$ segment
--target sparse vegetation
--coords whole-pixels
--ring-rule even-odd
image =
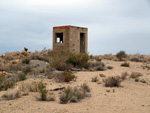
[[[96,76],[94,77],[93,77],[91,81],[93,82],[97,82],[99,80],[97,76]]]
[[[57,82],[68,82],[72,81],[75,77],[76,76],[71,73],[73,72],[67,71],[59,73],[55,73],[54,77]]]
[[[126,63],[122,63],[121,66],[124,67],[129,67],[130,65],[131,64],[124,62]]]
[[[38,83],[33,83],[35,82],[29,83],[24,83],[24,82],[19,86],[19,90],[26,93],[27,92],[38,92]]]
[[[2,97],[3,98],[7,100],[11,100],[19,98],[22,96],[20,91],[18,90],[13,90],[12,92],[8,92],[3,94]]]
[[[32,70],[33,69],[29,66],[23,66],[22,68],[22,72],[24,72],[26,74],[30,73]]]
[[[130,75],[126,72],[123,72],[121,76],[121,79],[124,80],[128,77],[126,76],[128,76]]]
[[[22,81],[26,79],[26,75],[27,74],[21,73],[19,75],[19,81]]]
[[[120,77],[121,76],[111,76],[113,77],[108,77],[105,81],[105,86],[108,87],[119,87],[122,81]]]
[[[69,102],[75,102],[75,103],[80,101],[81,99],[85,99],[83,98],[90,96],[86,93],[89,92],[90,92],[90,90],[89,86],[88,86],[84,83],[85,84],[81,85],[81,88],[74,87],[73,89],[70,87],[65,88],[64,90],[60,96],[60,103],[63,104],[67,104]]]
[[[82,89],[86,92],[90,92],[91,90],[89,86],[85,83],[84,82],[81,86]]]
[[[5,90],[7,90],[9,88],[13,88],[15,84],[15,81],[11,80],[2,80],[0,83],[0,91]]]
[[[22,63],[27,64],[31,63],[30,62],[30,59],[28,58],[24,58],[23,60],[22,58]]]
[[[143,76],[143,74],[139,72],[132,72],[130,76],[130,78],[134,78],[132,79],[138,78],[142,76]]]
[[[122,61],[124,57],[125,59],[127,56],[125,52],[126,51],[121,51],[117,53],[116,56],[120,61]]]
[[[88,54],[82,53],[71,53],[69,57],[66,62],[68,63],[66,64],[71,64],[75,67],[82,68],[86,68],[86,70],[89,66],[88,62],[89,58]]]
[[[48,100],[47,99],[47,92],[49,91],[46,90],[46,86],[42,81],[40,82],[39,82],[38,86],[38,90],[40,94],[40,96],[39,100],[44,101]]]

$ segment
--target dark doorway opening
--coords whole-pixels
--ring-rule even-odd
[[[85,33],[80,33],[80,52],[85,53]]]
[[[56,33],[55,37],[56,35],[56,43],[63,43],[63,33]]]

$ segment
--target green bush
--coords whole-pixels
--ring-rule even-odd
[[[38,100],[45,101],[47,100],[47,92],[46,87],[43,82],[40,82],[38,85],[38,90],[40,94],[40,99]]]

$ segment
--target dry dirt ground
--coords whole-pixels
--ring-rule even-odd
[[[91,97],[88,97],[84,99],[77,103],[73,103],[61,104],[59,102],[59,96],[58,96],[60,91],[55,91],[56,100],[51,102],[47,101],[37,101],[34,93],[30,93],[30,94],[26,96],[22,96],[21,98],[13,100],[0,100],[0,113],[150,113],[150,70],[148,70],[144,69],[140,66],[144,64],[142,63],[128,62],[130,63],[130,67],[122,67],[119,65],[123,62],[117,62],[113,61],[103,60],[106,66],[113,66],[113,69],[104,71],[90,72],[80,72],[74,73],[77,77],[76,81],[73,81],[69,83],[57,83],[54,81],[49,79],[45,79],[43,80],[46,84],[47,82],[48,89],[51,89],[64,86],[79,86],[83,83],[87,83],[91,89]],[[109,88],[111,87],[105,87],[103,83],[102,84],[98,84],[95,82],[91,82],[91,78],[96,76],[100,77],[99,78],[101,82],[103,78],[98,75],[101,73],[107,76],[105,77],[112,76],[121,75],[122,72],[128,72],[129,74],[133,72],[140,72],[144,75],[143,76],[139,78],[143,78],[148,82],[146,83],[136,82],[132,79],[127,78],[126,80],[121,83],[121,87],[115,87]],[[24,81],[22,82],[24,82],[39,81],[31,78]],[[5,93],[6,93],[6,91],[2,91],[1,93],[0,91],[0,96]]]

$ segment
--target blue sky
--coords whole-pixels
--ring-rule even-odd
[[[134,54],[138,53],[143,54],[150,54],[149,47],[150,49],[150,0],[0,0],[0,54],[7,52],[17,51],[21,51],[25,46],[31,51],[37,50],[41,50],[45,47],[51,49],[52,49],[52,30],[53,26],[70,25],[79,26],[88,28],[88,50],[90,54],[97,55],[111,53],[115,54],[121,50],[125,50],[129,54]]]

